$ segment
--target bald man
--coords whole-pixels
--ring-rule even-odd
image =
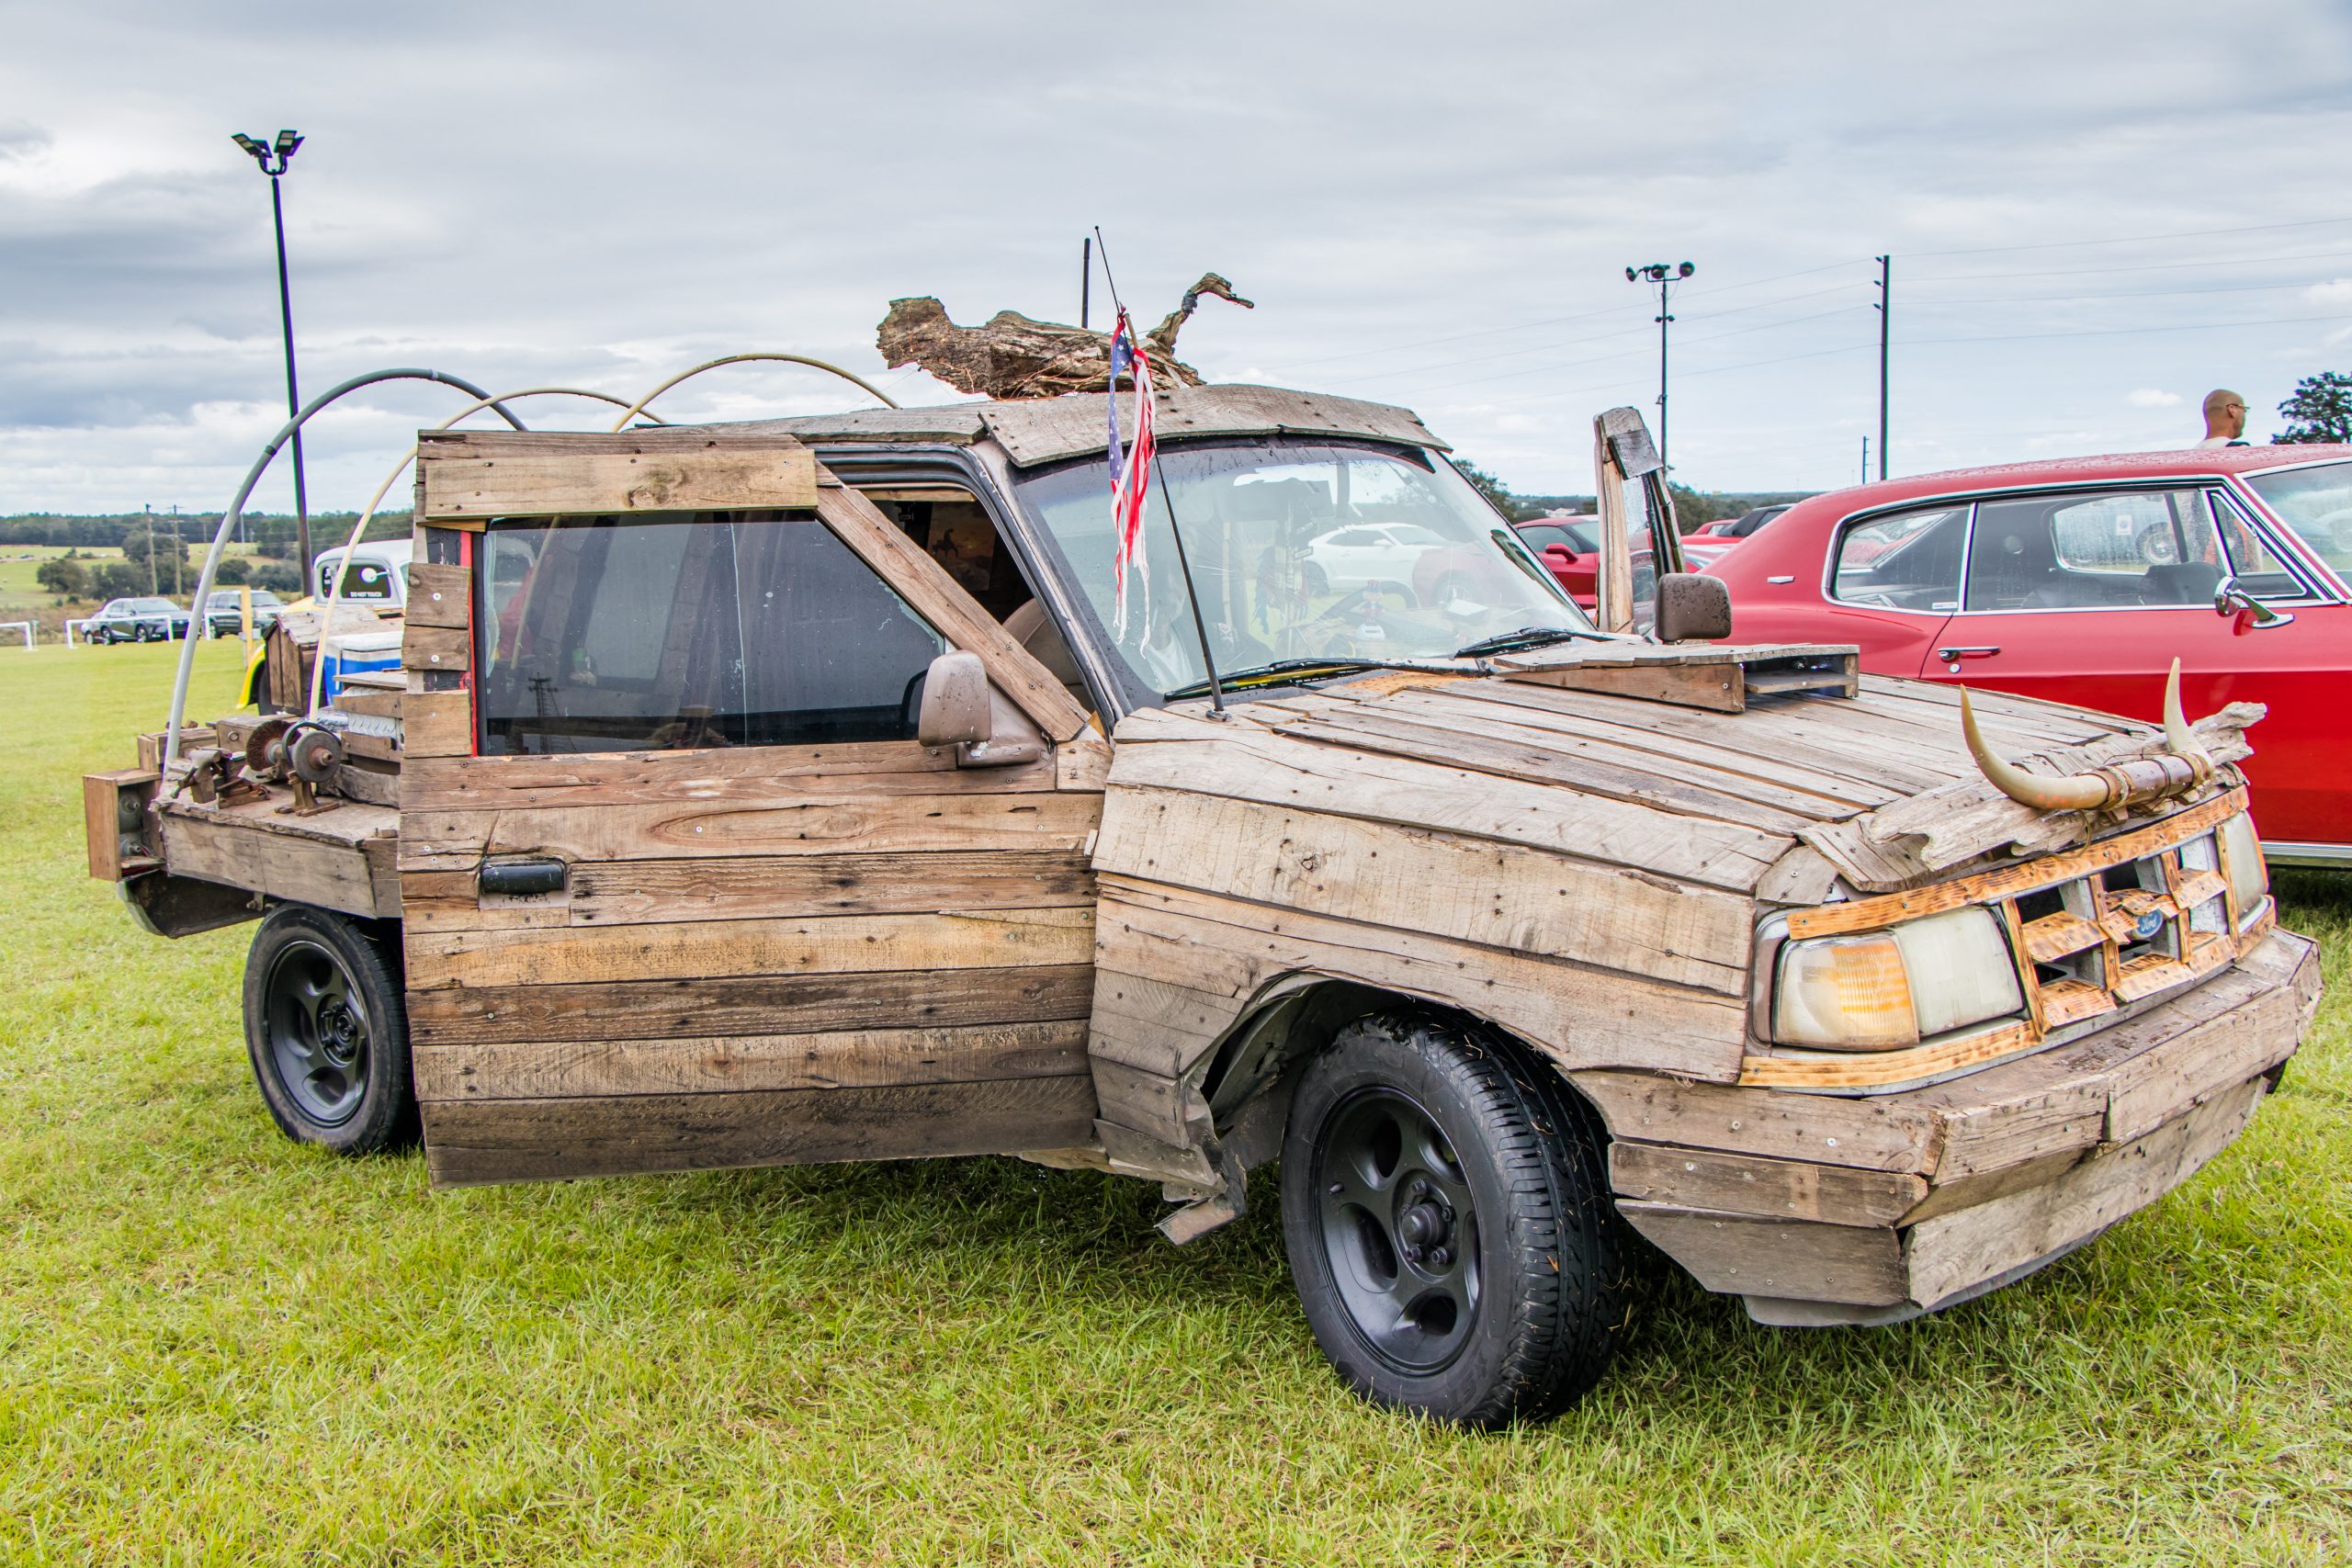
[[[2202,405],[2207,432],[2206,437],[2197,445],[2200,448],[2249,445],[2243,438],[2247,411],[2246,403],[2242,395],[2231,390],[2217,389],[2207,395]]]

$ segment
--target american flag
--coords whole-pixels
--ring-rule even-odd
[[[1114,637],[1125,638],[1129,567],[1148,588],[1143,515],[1155,450],[1151,375],[1148,357],[1137,348],[1129,318],[1123,309],[1117,314],[1111,355],[1108,409],[1109,438],[1108,452],[1115,541],[1114,568],[1115,589]],[[1135,396],[1135,430],[1133,442],[1123,449],[1116,399],[1116,383],[1122,375],[1132,375]],[[1148,602],[1147,596],[1143,631],[1148,635]]]

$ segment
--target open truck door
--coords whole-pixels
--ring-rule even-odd
[[[893,524],[792,439],[650,431],[608,436],[453,434],[426,436],[420,459],[418,548],[402,657],[409,677],[400,863],[407,1001],[428,1162],[438,1185],[914,1156],[1051,1150],[1091,1142],[1095,1102],[1085,1055],[1092,983],[1092,889],[1085,850],[1100,817],[1102,744],[1080,705]]]

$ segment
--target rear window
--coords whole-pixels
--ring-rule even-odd
[[[912,739],[923,673],[947,645],[824,525],[806,516],[747,513],[578,518],[495,525],[483,535],[477,581],[483,754],[838,743]]]
[[[1962,552],[1968,527],[1968,505],[1936,506],[1879,515],[1849,526],[1839,536],[1831,592],[1836,600],[1882,608],[1947,614],[1958,608]]]

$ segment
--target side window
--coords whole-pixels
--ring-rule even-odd
[[[912,739],[922,675],[946,644],[821,522],[775,513],[680,513],[648,517],[585,517],[492,525],[481,537],[477,617],[484,755],[815,744]]]
[[[1959,605],[1962,548],[1968,531],[1969,507],[1962,503],[1879,515],[1848,527],[1838,537],[1831,592],[1837,600],[1875,607],[1948,615]]]
[[[2208,492],[2208,504],[2218,525],[2230,570],[2235,584],[2259,599],[2288,599],[2304,597],[2305,590],[2233,504],[2219,493]]]
[[[1966,608],[1971,611],[2208,605],[2227,570],[2211,513],[2199,490],[2035,495],[1981,502],[1970,552]]]
[[[1555,525],[1523,526],[1518,532],[1530,547],[1539,551],[1549,546],[1557,545],[1574,550],[1575,547],[1565,530]]]

